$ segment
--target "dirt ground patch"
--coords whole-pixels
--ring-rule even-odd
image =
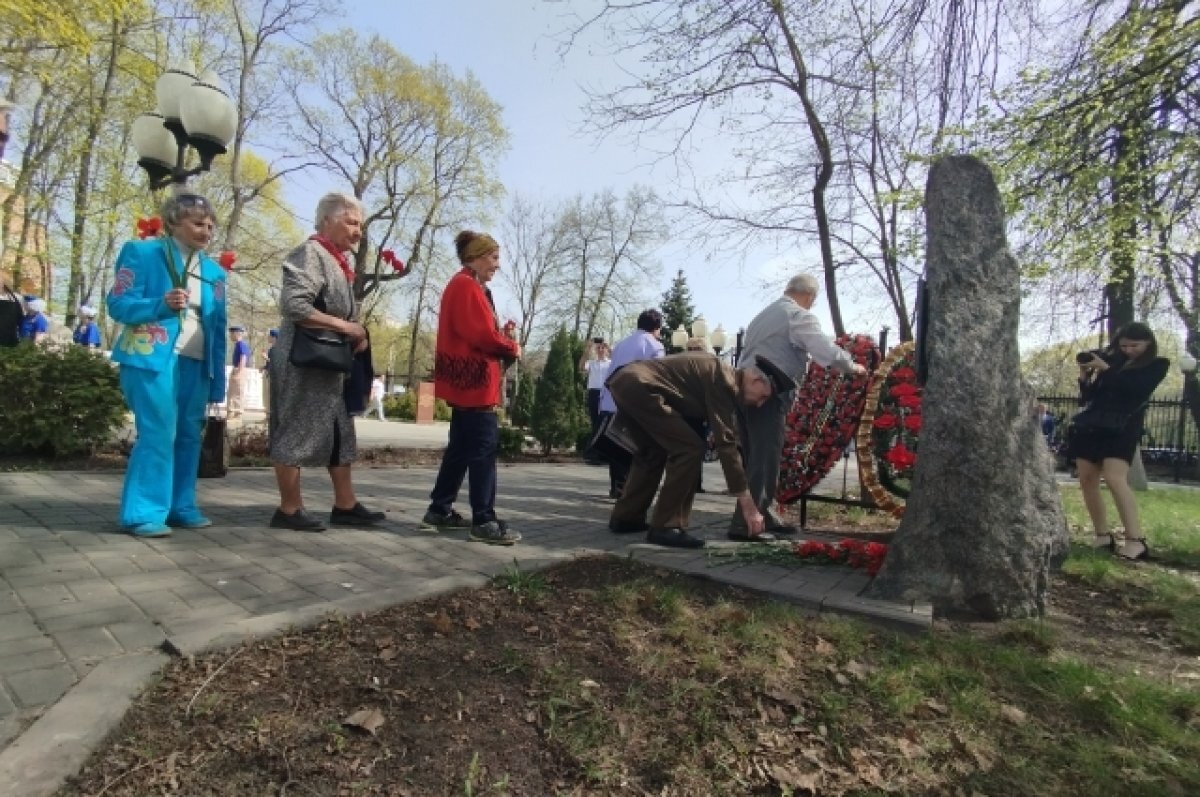
[[[172,664],[62,795],[483,795],[1096,794],[1086,762],[1078,774],[1045,750],[1049,738],[1070,745],[1098,730],[1049,705],[1040,685],[1014,678],[990,684],[983,699],[962,685],[1002,651],[1022,651],[1048,664],[1072,656],[1095,660],[1111,674],[1138,669],[1151,678],[1195,686],[1196,657],[1175,647],[1165,618],[1131,618],[1070,579],[1058,578],[1047,634],[1031,633],[1029,627],[941,625],[927,638],[898,637],[851,622],[807,617],[744,592],[614,558],[589,558],[534,575],[513,570],[487,587],[357,618],[331,618],[316,628]],[[1159,788],[1125,793],[1188,794],[1200,787],[1195,761],[1152,773]],[[1170,716],[1186,730],[1200,730],[1200,701],[1184,690]],[[1048,755],[1046,778],[1027,779],[1028,760]]]

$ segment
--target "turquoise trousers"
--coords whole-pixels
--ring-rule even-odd
[[[147,523],[162,524],[169,518],[186,520],[200,515],[196,502],[196,483],[205,413],[211,379],[205,375],[203,361],[175,355],[163,371],[157,372],[123,365],[120,369],[120,381],[127,405],[134,414],[137,437],[128,463],[121,501],[119,522],[125,529]]]

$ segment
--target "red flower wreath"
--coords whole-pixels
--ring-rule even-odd
[[[788,415],[776,499],[782,503],[796,501],[825,477],[841,457],[846,447],[853,441],[866,398],[869,381],[867,376],[855,377],[811,363],[795,402]],[[878,351],[872,338],[864,335],[843,335],[835,342],[850,353],[854,361],[870,368],[878,360]]]

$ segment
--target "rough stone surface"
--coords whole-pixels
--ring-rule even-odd
[[[905,514],[880,575],[866,594],[870,597],[924,597],[941,612],[987,618],[1039,616],[1044,612],[1048,577],[1053,562],[1066,554],[1068,535],[1049,453],[1039,430],[1032,391],[1020,377],[1018,348],[1019,272],[1006,244],[1002,203],[992,175],[983,163],[967,155],[940,158],[931,169],[926,192],[928,305],[925,329],[927,380],[924,389],[919,455]]]

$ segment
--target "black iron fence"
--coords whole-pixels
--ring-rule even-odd
[[[1173,399],[1153,398],[1147,407],[1141,443],[1143,459],[1148,469],[1176,477],[1197,478],[1197,453],[1200,449],[1200,433],[1181,395]],[[1065,444],[1065,437],[1070,418],[1080,409],[1078,395],[1057,394],[1038,397],[1038,401],[1045,405],[1055,420],[1053,431],[1048,438],[1054,451],[1061,451]]]

